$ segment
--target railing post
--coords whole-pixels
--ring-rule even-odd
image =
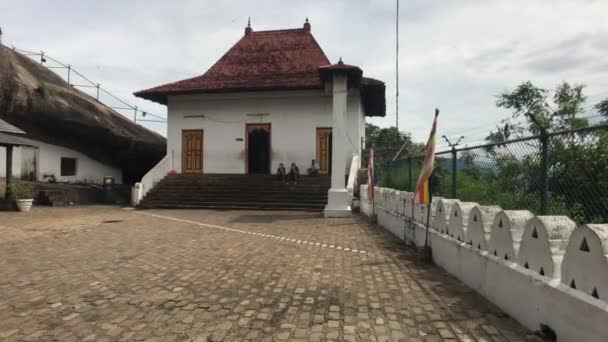
[[[408,191],[413,191],[412,178],[412,158],[410,155],[408,158]]]
[[[545,129],[542,129],[540,136],[541,149],[540,174],[540,215],[548,215],[548,159],[549,138]]]
[[[457,151],[455,145],[452,148],[451,152],[452,156],[452,176],[451,193],[451,197],[455,199],[457,195],[457,188],[456,184],[457,180]]]

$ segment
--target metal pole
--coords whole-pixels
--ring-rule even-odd
[[[67,83],[70,84],[70,78],[71,70],[71,66],[72,65],[68,64],[68,70],[67,79]]]
[[[540,175],[541,179],[540,198],[540,215],[547,215],[548,213],[548,154],[548,147],[549,139],[546,130],[542,128],[540,137],[541,149],[541,160],[540,167],[541,165]]]
[[[96,85],[97,90],[97,94],[96,97],[98,101],[99,99],[99,93],[100,85],[98,82]]]
[[[452,182],[451,187],[452,187],[451,192],[451,196],[455,199],[457,195],[457,189],[456,185],[457,177],[457,153],[456,146],[452,146]]]
[[[412,157],[410,157],[412,156],[408,157],[408,191],[412,191]]]
[[[396,3],[396,94],[395,101],[396,109],[395,107],[396,119],[396,127],[399,131],[399,100],[398,102],[399,96],[399,0],[397,0]]]
[[[457,155],[456,146],[458,146],[460,142],[464,139],[464,136],[462,136],[455,142],[457,143],[451,143],[451,141],[444,135],[441,137],[444,138],[451,148],[452,160],[452,179],[451,194],[452,198],[456,198],[457,193],[456,188],[456,183],[457,159]]]
[[[12,195],[12,178],[13,146],[11,145],[7,145],[6,148],[6,166],[5,183],[6,187],[5,192],[5,200],[7,200],[11,199]]]
[[[425,239],[424,248],[428,247],[429,228],[430,224],[430,218],[431,206],[433,195],[433,185],[432,187],[433,181],[433,175],[432,172],[428,180],[429,186],[428,184],[429,190],[429,202],[427,208],[427,217],[426,224]]]
[[[138,122],[137,121],[137,111],[138,109],[137,108],[139,107],[135,106],[134,111],[134,123]]]

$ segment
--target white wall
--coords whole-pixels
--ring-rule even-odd
[[[65,147],[49,144],[34,140],[28,139],[34,145],[38,147],[37,156],[37,181],[44,181],[43,174],[51,174],[55,175],[55,179],[60,182],[75,182],[102,183],[104,176],[113,176],[117,184],[122,183],[122,170],[102,163],[95,160],[80,152]],[[60,165],[62,157],[76,158],[76,176],[61,176]],[[15,178],[19,178],[21,174],[21,148],[17,147],[13,149],[13,174]],[[6,168],[6,150],[3,146],[0,150],[0,176],[4,177]]]
[[[528,269],[520,263],[505,259],[500,255],[495,257],[491,251],[496,247],[490,244],[486,249],[460,241],[443,233],[433,225],[429,231],[429,244],[432,249],[433,262],[499,307],[529,329],[538,330],[543,323],[556,331],[558,341],[608,341],[608,225],[585,225],[570,229],[564,229],[563,219],[541,216],[528,219],[532,226],[539,220],[543,222],[547,234],[523,234],[523,245],[538,238],[546,248],[538,253],[562,256],[565,248],[564,240],[569,240],[562,265],[561,275],[540,274],[537,267]],[[384,195],[397,192],[391,189],[375,187],[375,203],[369,203],[367,185],[361,185],[361,212],[367,216],[376,215],[378,224],[400,238],[407,245],[423,246],[425,239],[425,226],[413,220],[413,213],[405,211],[403,215],[392,209],[394,197]],[[501,216],[506,215],[511,223],[517,214],[501,210]],[[491,230],[513,228],[492,225]],[[576,289],[568,285],[572,279],[576,279]],[[593,288],[599,291],[598,299],[593,297]],[[580,245],[584,238],[587,242],[585,250]],[[517,239],[513,238],[510,243],[516,245]],[[469,216],[469,225],[474,218]],[[468,233],[465,227],[465,241]],[[537,222],[536,228],[541,228]]]
[[[245,173],[245,125],[249,123],[271,123],[271,172],[275,172],[280,162],[288,164],[295,161],[303,174],[308,167],[312,159],[316,159],[316,127],[332,127],[332,95],[322,90],[305,91],[259,92],[251,93],[182,95],[169,97],[168,118],[167,154],[169,158],[169,168],[181,173],[182,155],[182,130],[191,129],[204,129],[203,166],[203,173]],[[360,149],[361,123],[364,119],[360,103],[358,92],[354,91],[349,96],[347,119],[347,129],[353,143],[347,155],[352,156],[354,149]],[[263,116],[254,116],[250,114],[268,114]],[[346,166],[350,167],[350,156]],[[193,115],[205,117],[184,117]]]
[[[20,177],[21,171],[21,157],[20,148],[15,148],[14,146],[13,152],[12,175],[16,178]],[[5,178],[6,174],[6,147],[0,147],[0,176]]]

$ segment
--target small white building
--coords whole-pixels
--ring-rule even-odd
[[[20,138],[29,143],[32,147],[21,146],[13,149],[12,175],[17,179],[34,181],[49,182],[92,183],[102,183],[105,176],[112,176],[118,184],[122,184],[122,170],[114,166],[102,163],[81,152],[62,146],[50,144],[31,138]],[[6,177],[6,148],[0,146],[0,177]]]
[[[153,172],[160,177],[171,171],[183,173],[266,174],[273,173],[281,162],[288,166],[294,161],[303,172],[315,159],[319,164],[321,173],[332,173],[332,185],[329,202],[333,193],[342,193],[345,187],[344,176],[348,174],[352,157],[360,155],[365,129],[365,116],[385,116],[385,87],[383,82],[362,76],[362,69],[339,62],[332,64],[311,33],[311,26],[308,19],[302,28],[266,31],[255,31],[248,25],[243,37],[203,75],[137,92],[136,96],[168,106],[167,156]]]

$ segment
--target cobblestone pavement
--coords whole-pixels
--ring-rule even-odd
[[[15,341],[244,341],[248,340],[267,341],[523,341],[527,331],[499,310],[439,268],[417,263],[410,252],[388,233],[368,223],[360,216],[342,219],[326,219],[315,213],[235,211],[130,211],[112,207],[78,207],[74,208],[36,208],[30,213],[0,213],[0,340]]]

